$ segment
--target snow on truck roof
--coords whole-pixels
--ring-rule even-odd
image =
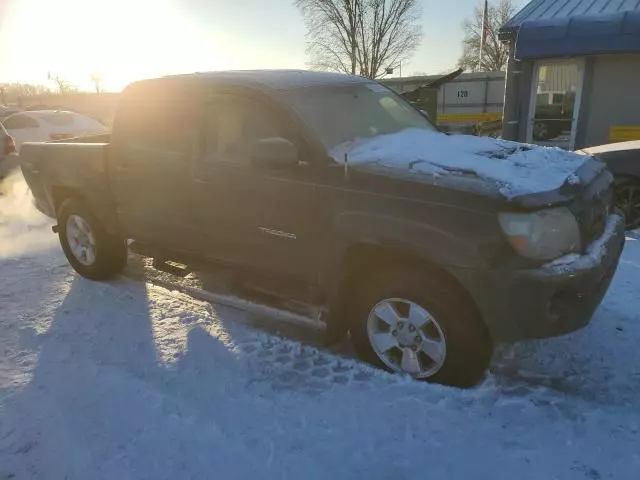
[[[26,115],[31,117],[38,118],[45,116],[60,114],[79,115],[75,112],[70,111],[66,110],[32,110],[34,111],[29,111],[17,112],[22,115]]]
[[[200,72],[188,74],[166,76],[159,79],[145,80],[134,83],[138,85],[154,82],[177,80],[193,80],[234,83],[264,87],[276,90],[284,90],[292,88],[325,85],[339,85],[361,83],[373,83],[368,78],[338,73],[309,71],[303,70],[237,70],[234,71]]]

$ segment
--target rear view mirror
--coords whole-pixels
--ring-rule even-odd
[[[293,143],[286,139],[281,137],[273,137],[255,141],[251,147],[251,156],[252,164],[257,167],[270,168],[281,168],[290,167],[298,164],[299,160],[297,147]]]

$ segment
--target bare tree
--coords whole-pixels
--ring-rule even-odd
[[[383,76],[387,70],[408,59],[418,46],[421,39],[419,0],[295,0],[295,5],[301,10],[307,29],[307,52],[310,57],[310,66],[315,69],[357,74],[374,79]]]
[[[22,105],[24,101],[32,102],[42,96],[50,94],[51,92],[49,88],[43,85],[14,82],[15,83],[5,84],[0,87],[0,91],[3,91],[0,103],[15,103]]]
[[[512,0],[500,0],[496,5],[489,5],[487,12],[487,34],[481,62],[480,57],[481,40],[483,29],[483,2],[475,8],[471,17],[464,20],[462,27],[464,32],[463,47],[463,53],[457,64],[466,70],[475,72],[486,71],[498,71],[506,69],[508,58],[508,47],[498,39],[499,29],[514,15],[516,8]]]
[[[52,81],[55,85],[58,94],[64,95],[78,91],[76,90],[78,89],[67,80],[62,77],[58,74],[52,74],[48,73],[48,79]]]
[[[20,83],[19,82],[8,84],[3,86],[5,102],[13,102],[20,101],[20,99],[40,96],[50,94],[51,92],[49,88],[43,85],[36,84]]]
[[[90,74],[90,78],[94,84],[95,90],[98,95],[102,92],[102,75],[98,72],[94,72]]]

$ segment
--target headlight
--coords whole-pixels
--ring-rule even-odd
[[[573,214],[566,208],[558,208],[531,213],[505,213],[499,214],[499,222],[509,241],[519,254],[529,258],[545,260],[551,260],[567,253],[579,251],[581,246],[579,227]]]

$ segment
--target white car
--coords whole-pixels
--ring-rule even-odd
[[[5,129],[13,137],[17,150],[24,142],[43,142],[71,138],[86,135],[98,134],[107,132],[108,128],[96,120],[84,115],[69,111],[55,110],[44,110],[40,111],[25,111],[8,116],[3,122]]]

